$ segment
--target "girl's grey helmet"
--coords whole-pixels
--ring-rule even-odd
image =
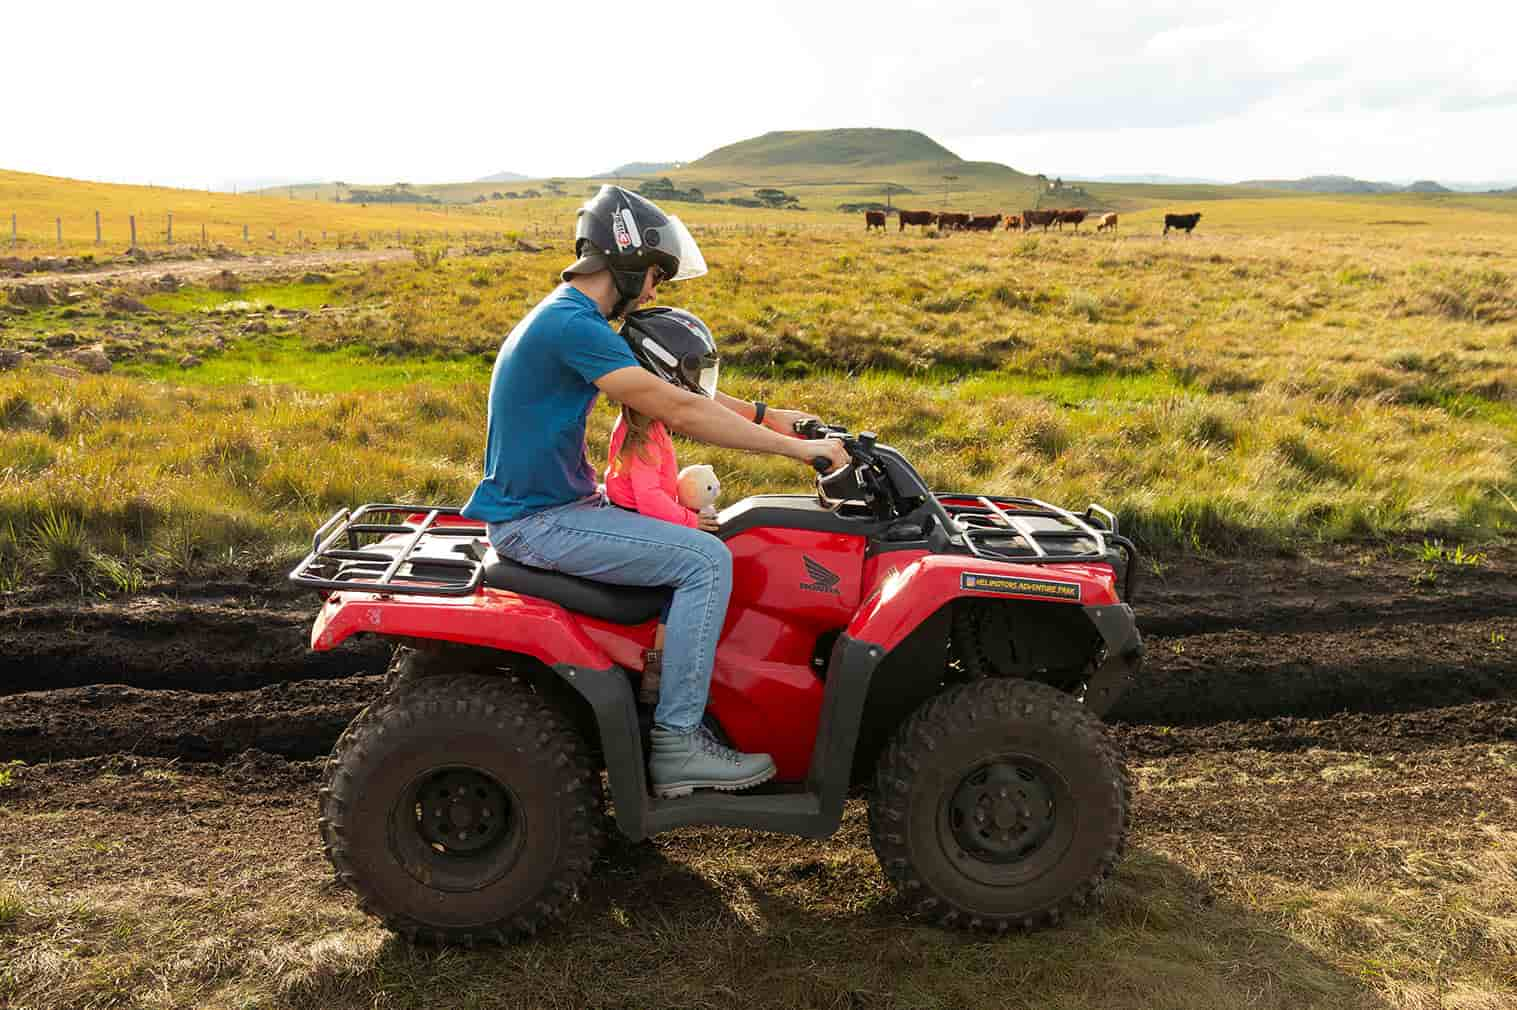
[[[575,275],[595,273],[609,268],[620,296],[612,318],[618,316],[641,294],[647,267],[658,266],[668,280],[676,281],[702,276],[708,269],[695,241],[679,218],[666,214],[650,200],[617,186],[606,185],[578,210],[575,246],[577,261],[562,272],[563,281]]]
[[[653,307],[628,313],[621,331],[641,365],[664,380],[698,394],[715,398],[719,368],[719,357],[711,331],[698,316],[684,310],[670,307]]]

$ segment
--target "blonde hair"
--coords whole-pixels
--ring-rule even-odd
[[[658,421],[639,412],[624,403],[621,408],[621,416],[625,429],[625,435],[619,452],[626,452],[648,463],[654,462],[647,454],[650,428]]]

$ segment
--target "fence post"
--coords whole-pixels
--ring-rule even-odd
[[[297,230],[297,243],[303,243],[303,230]]]
[[[167,242],[169,245],[173,245],[173,232],[172,227],[173,223],[172,216],[172,212],[168,212],[167,217]]]
[[[247,224],[243,224],[243,239],[245,243],[249,241],[249,228]]]
[[[202,223],[202,247],[207,246],[207,231],[205,223]]]
[[[130,229],[130,239],[129,250],[135,250],[137,246],[136,237],[135,215],[129,215]]]
[[[63,243],[62,238],[61,221],[61,217],[55,218],[56,224],[56,228],[57,242],[60,247]]]
[[[17,243],[17,221],[15,213],[11,214],[11,244],[14,249]]]
[[[96,236],[95,243],[98,247],[102,242],[102,234],[100,213],[97,209],[95,212],[95,226]]]

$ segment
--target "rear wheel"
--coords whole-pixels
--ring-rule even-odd
[[[918,913],[945,924],[994,931],[1050,925],[1093,903],[1124,850],[1130,814],[1129,784],[1119,756],[1101,723],[1075,699],[1047,685],[1012,679],[991,679],[958,686],[925,703],[899,729],[878,764],[870,811],[871,839],[882,868]]]
[[[340,879],[357,893],[363,908],[412,940],[471,943],[530,934],[562,914],[587,876],[603,837],[599,778],[589,771],[583,744],[564,719],[519,683],[493,676],[427,677],[386,695],[363,712],[344,733],[327,764],[319,799],[324,848]]]

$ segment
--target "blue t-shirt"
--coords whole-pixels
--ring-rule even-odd
[[[596,473],[586,457],[586,418],[599,392],[594,381],[618,368],[639,366],[623,338],[612,329],[592,299],[565,283],[531,310],[503,342],[494,365],[489,398],[484,476],[462,511],[466,517],[489,522],[505,522],[593,494]]]

